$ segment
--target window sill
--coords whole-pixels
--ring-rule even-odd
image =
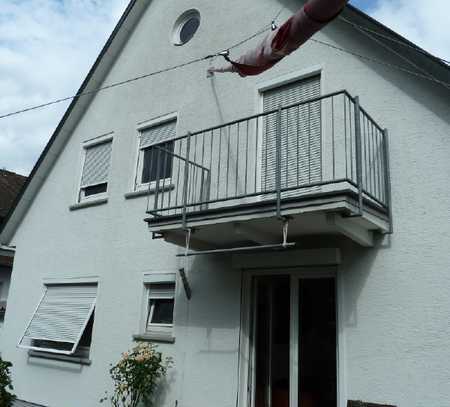
[[[175,337],[171,334],[173,333],[157,332],[147,332],[145,333],[133,335],[133,340],[138,341],[158,342],[165,343],[175,343]]]
[[[125,199],[132,199],[145,196],[156,194],[156,189],[157,188],[153,187],[152,188],[135,191],[127,193],[124,195]],[[158,193],[163,192],[171,191],[175,189],[175,185],[173,184],[169,184],[164,186],[163,186],[158,189]]]
[[[94,199],[88,200],[78,203],[71,205],[69,208],[70,211],[73,211],[85,208],[102,205],[107,203],[108,202],[108,198],[100,198],[98,199]]]
[[[28,353],[29,357],[43,359],[59,361],[75,364],[84,365],[91,365],[91,360],[87,358],[72,356],[42,352],[36,351],[31,349]]]

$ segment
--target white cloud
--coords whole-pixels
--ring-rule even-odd
[[[0,10],[0,114],[73,94],[78,88],[129,0],[2,0]],[[447,26],[450,13],[450,1],[443,0],[370,0],[369,13],[399,33],[433,53],[450,60],[450,31]],[[0,120],[0,166],[25,174],[30,171],[68,105],[62,104]],[[363,5],[369,4],[369,0],[361,0]]]
[[[0,97],[0,114],[16,110],[72,94],[76,92],[126,5],[128,0],[4,0],[0,9]],[[5,168],[25,174],[29,173],[67,107],[67,103],[0,120],[0,168]]]
[[[369,11],[372,16],[403,36],[435,55],[450,61],[450,32],[449,28],[450,2],[447,0],[378,0],[371,10]]]

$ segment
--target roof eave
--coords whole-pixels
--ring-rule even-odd
[[[17,196],[0,229],[0,244],[9,244],[22,219],[56,160],[77,121],[83,114],[95,95],[91,94],[87,96],[77,97],[73,99],[33,168],[28,178],[20,192]],[[130,33],[142,15],[144,10],[152,0],[131,0],[102,49],[79,89],[77,94],[96,88],[102,83],[109,71],[114,61],[128,39]],[[67,137],[61,137],[64,133]]]

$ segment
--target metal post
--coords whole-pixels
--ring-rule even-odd
[[[390,164],[389,149],[389,137],[388,130],[384,129],[383,133],[384,139],[384,148],[385,170],[385,185],[386,203],[388,212],[389,220],[389,234],[393,233],[392,205],[391,190]]]
[[[189,167],[190,150],[191,140],[191,134],[192,133],[188,132],[187,137],[186,155],[185,168],[184,175],[183,196],[183,211],[182,215],[183,223],[183,227],[186,228],[187,224],[186,219],[187,203],[188,193],[188,189]]]
[[[277,201],[276,205],[277,217],[281,218],[281,126],[282,108],[280,104],[277,113],[277,117],[276,124],[277,128],[276,133],[276,177],[275,175],[276,181],[276,187]]]
[[[354,99],[355,105],[355,132],[356,154],[356,170],[357,176],[358,196],[359,216],[362,216],[363,212],[363,190],[362,167],[362,147],[361,132],[360,109],[360,105],[359,98],[357,95]]]
[[[157,155],[157,159],[155,160],[156,164],[156,170],[157,168],[156,175],[155,193],[154,202],[154,208],[155,212],[156,212],[158,208],[158,204],[160,180],[159,178],[160,176],[160,158],[161,150],[156,146],[157,147],[153,150]],[[151,183],[150,181],[149,186],[150,188]],[[151,161],[150,165],[150,167],[152,163]],[[150,168],[150,173],[151,171],[151,167]]]

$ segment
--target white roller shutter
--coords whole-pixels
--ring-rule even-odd
[[[86,326],[94,310],[97,294],[97,286],[93,284],[91,285],[51,285],[47,286],[44,294],[36,310],[19,343],[20,347],[62,354],[74,354]],[[54,349],[36,347],[34,341],[56,342]],[[66,348],[57,345],[66,345]]]
[[[81,183],[81,187],[96,185],[106,183],[108,180],[108,176],[111,158],[112,145],[112,141],[109,141],[91,146],[85,148],[85,159],[84,163]]]
[[[171,283],[169,284],[151,284],[149,288],[149,298],[152,299],[170,299],[174,298],[175,290],[175,284]]]
[[[140,147],[141,149],[152,145],[159,144],[172,139],[176,137],[176,120],[170,120],[172,121],[162,123],[145,129],[141,130],[140,139]]]
[[[321,102],[319,101],[282,111],[281,122],[281,188],[287,188],[298,187],[312,183],[321,181]],[[264,92],[263,97],[263,108],[265,112],[284,106],[305,101],[320,96],[320,75],[284,85]],[[276,189],[276,148],[277,126],[277,113],[267,116],[264,125],[264,130],[262,158],[262,190],[268,191]],[[297,191],[293,191],[287,195],[293,195]]]

